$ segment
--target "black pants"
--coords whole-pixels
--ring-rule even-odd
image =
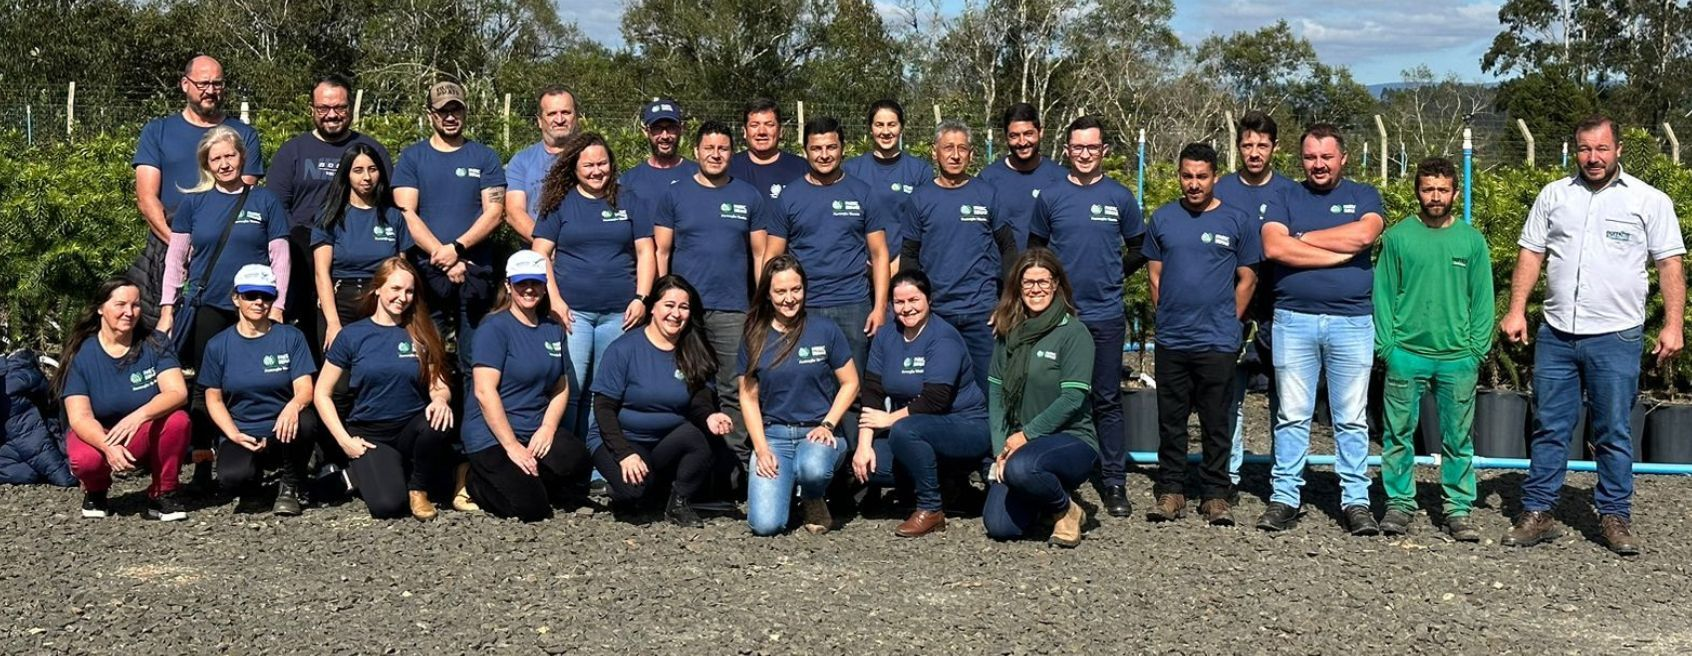
[[[1225,498],[1233,491],[1228,469],[1232,441],[1233,423],[1230,411],[1232,389],[1237,357],[1236,352],[1195,352],[1157,348],[1155,357],[1160,435],[1159,461],[1160,471],[1154,494],[1184,494],[1187,474],[1188,419],[1196,410],[1201,428],[1202,459],[1200,469],[1201,494],[1204,499]]]
[[[649,473],[644,484],[631,484],[624,481],[619,461],[609,449],[602,446],[593,453],[593,463],[609,486],[611,499],[618,504],[660,500],[646,498],[649,491],[671,488],[675,495],[687,498],[697,498],[712,471],[715,459],[709,439],[699,428],[691,423],[682,423],[651,448],[630,442],[630,446],[647,464]]]
[[[310,245],[311,235],[311,226],[298,226],[291,229],[288,239],[291,262],[290,284],[285,302],[284,318],[286,322],[298,328],[304,335],[315,362],[322,362],[322,334],[317,317],[316,307],[315,268]]]
[[[527,523],[552,518],[554,506],[584,502],[588,491],[589,461],[585,443],[572,434],[559,430],[548,453],[538,460],[538,476],[530,476],[521,471],[500,446],[466,454],[470,467],[467,485],[470,496],[485,512],[498,517],[515,517]]]
[[[370,283],[370,279],[359,279],[343,278],[333,280],[332,286],[334,293],[333,299],[339,320],[343,328],[352,323],[368,317],[362,311],[362,298]],[[320,335],[327,336],[327,320],[320,308],[316,313],[316,325]],[[320,307],[314,303],[313,308]]]
[[[273,438],[267,440],[266,448],[256,453],[226,439],[220,441],[217,450],[217,476],[220,486],[227,492],[234,494],[242,493],[261,482],[265,471],[280,467],[279,476],[282,482],[298,485],[307,477],[307,467],[314,448],[318,445],[324,434],[314,410],[308,408],[300,411],[295,438],[287,443]]]
[[[451,465],[450,438],[448,432],[437,430],[428,423],[425,413],[420,413],[411,419],[388,422],[349,422],[345,428],[351,436],[363,438],[376,446],[348,463],[348,472],[374,518],[382,519],[404,517],[410,515],[408,491],[427,491],[440,488]]]
[[[193,312],[191,331],[178,358],[183,368],[199,371],[206,346],[212,338],[236,323],[235,311],[202,305]],[[219,436],[219,430],[211,419],[206,405],[204,388],[197,384],[190,384],[191,447],[195,449],[212,449]]]

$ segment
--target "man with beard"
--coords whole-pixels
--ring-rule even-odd
[[[542,89],[539,96],[536,121],[541,133],[540,141],[513,155],[505,170],[508,190],[504,200],[505,221],[526,242],[531,241],[540,201],[542,182],[562,149],[564,140],[576,131],[579,117],[575,98],[571,92],[560,86],[554,85]]]
[[[1469,224],[1455,221],[1451,210],[1457,188],[1455,167],[1447,159],[1431,158],[1419,163],[1415,176],[1419,215],[1399,222],[1383,234],[1373,282],[1375,350],[1386,366],[1381,477],[1388,500],[1380,528],[1385,535],[1404,535],[1417,508],[1413,442],[1423,394],[1431,388],[1435,396],[1442,439],[1440,475],[1445,530],[1455,541],[1478,542],[1480,535],[1469,514],[1476,495],[1472,427],[1478,367],[1493,342],[1494,295],[1489,246],[1482,235]]]
[[[779,107],[773,99],[759,98],[748,104],[743,112],[743,135],[748,149],[734,155],[729,171],[732,177],[751,183],[770,199],[777,198],[785,186],[804,176],[810,168],[805,158],[779,149],[782,132],[782,118]]]
[[[226,124],[241,135],[246,148],[242,179],[248,184],[256,184],[265,173],[258,132],[245,123],[224,113],[222,105],[227,82],[221,64],[210,56],[201,55],[192,59],[185,68],[179,86],[187,101],[182,111],[150,121],[142,129],[133,161],[137,206],[149,229],[145,250],[127,276],[141,284],[142,294],[141,304],[144,320],[150,325],[156,324],[170,227],[170,219],[183,197],[183,190],[194,188],[198,183],[201,168],[197,158],[197,147],[202,136],[213,127]]]
[[[673,100],[657,99],[644,106],[641,113],[642,129],[649,146],[649,157],[622,174],[618,183],[649,203],[660,199],[671,184],[687,179],[700,169],[698,165],[682,157],[679,150],[682,129],[680,108]]]
[[[1374,187],[1343,178],[1346,160],[1341,132],[1332,124],[1319,123],[1310,126],[1300,140],[1305,181],[1270,204],[1261,230],[1264,255],[1276,263],[1273,353],[1280,402],[1274,425],[1274,460],[1271,501],[1256,523],[1261,530],[1282,531],[1295,526],[1302,501],[1305,468],[1318,386],[1325,372],[1337,458],[1334,468],[1340,479],[1342,512],[1346,530],[1356,536],[1376,536],[1380,530],[1370,508],[1367,460],[1369,444],[1366,409],[1375,335],[1372,313],[1372,249],[1384,226],[1381,196]]]
[[[387,150],[374,139],[352,129],[351,84],[345,77],[331,74],[320,78],[312,89],[310,109],[314,129],[300,134],[282,145],[273,158],[265,186],[279,199],[290,218],[290,250],[294,264],[286,307],[289,320],[305,333],[315,357],[321,357],[322,339],[317,334],[314,270],[310,252],[311,227],[320,215],[329,184],[337,172],[342,154],[354,144],[367,144],[377,153],[381,170],[391,176],[392,166]]]
[[[490,308],[495,286],[491,235],[501,222],[506,181],[498,155],[490,148],[463,136],[466,111],[464,90],[458,83],[437,82],[428,93],[427,109],[433,129],[433,136],[404,148],[394,174],[394,203],[405,212],[407,227],[417,247],[429,257],[418,265],[423,278],[418,292],[424,295],[442,335],[455,335],[460,372],[470,372],[475,329]]]
[[[1036,201],[1044,189],[1062,182],[1066,175],[1065,168],[1041,155],[1042,128],[1037,109],[1027,103],[1016,103],[1007,108],[1002,117],[1000,124],[1008,150],[1004,159],[986,165],[978,177],[999,191],[999,205],[997,210],[1013,229],[1019,251],[1027,246],[1029,229]]]
[[[872,147],[871,151],[847,160],[843,166],[846,174],[866,183],[888,209],[897,209],[899,218],[889,224],[887,237],[895,269],[899,266],[902,227],[910,220],[911,196],[916,189],[934,180],[934,169],[928,162],[906,152],[902,148],[904,109],[896,100],[880,99],[871,104],[867,118]],[[985,371],[977,371],[981,376],[985,376]]]
[[[1590,409],[1591,445],[1599,471],[1594,495],[1602,537],[1609,548],[1620,555],[1637,555],[1643,547],[1631,531],[1632,461],[1629,415],[1636,397],[1643,345],[1643,328],[1648,291],[1647,261],[1654,263],[1658,273],[1664,322],[1652,352],[1659,368],[1682,350],[1685,295],[1684,242],[1670,197],[1621,169],[1619,130],[1611,118],[1596,115],[1579,123],[1574,130],[1579,175],[1547,184],[1538,195],[1522,229],[1518,262],[1512,278],[1509,310],[1499,326],[1507,339],[1520,345],[1529,341],[1525,310],[1543,266],[1547,272],[1543,324],[1538,328],[1534,350],[1535,429],[1530,444],[1531,467],[1522,486],[1522,511],[1501,542],[1507,546],[1532,546],[1562,534],[1550,511],[1558,501],[1566,472],[1570,436],[1584,407]]]

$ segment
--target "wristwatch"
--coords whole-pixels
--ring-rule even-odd
[[[819,425],[824,428],[832,432],[836,427],[834,423],[830,421],[825,419]]]
[[[463,257],[466,250],[465,246],[457,240],[454,240],[448,243],[452,246],[459,257]]]

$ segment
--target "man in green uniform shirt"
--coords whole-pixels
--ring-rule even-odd
[[[1374,320],[1376,328],[1376,351],[1386,363],[1385,416],[1381,472],[1389,507],[1379,526],[1387,535],[1404,534],[1416,509],[1412,445],[1422,396],[1431,387],[1436,398],[1443,441],[1440,478],[1446,531],[1457,541],[1476,542],[1480,536],[1469,516],[1476,494],[1472,432],[1478,365],[1491,346],[1494,311],[1493,281],[1488,246],[1481,234],[1467,223],[1455,222],[1451,210],[1456,190],[1455,169],[1449,160],[1434,157],[1419,163],[1415,179],[1420,215],[1399,222],[1384,234],[1374,280]]]

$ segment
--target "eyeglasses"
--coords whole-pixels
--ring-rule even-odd
[[[222,90],[226,88],[226,81],[221,79],[200,81],[183,78],[190,84],[200,91],[217,90]]]
[[[1072,144],[1067,146],[1068,152],[1079,154],[1091,154],[1095,155],[1102,154],[1107,147],[1103,144]]]
[[[320,115],[339,114],[344,114],[350,111],[350,106],[346,104],[341,104],[337,105],[312,105],[312,108],[315,113]]]
[[[248,302],[265,302],[267,303],[275,301],[276,296],[262,292],[252,291],[239,293],[238,296],[241,300]]]
[[[1054,285],[1053,279],[1025,279],[1020,282],[1023,290],[1031,290],[1050,291]]]

